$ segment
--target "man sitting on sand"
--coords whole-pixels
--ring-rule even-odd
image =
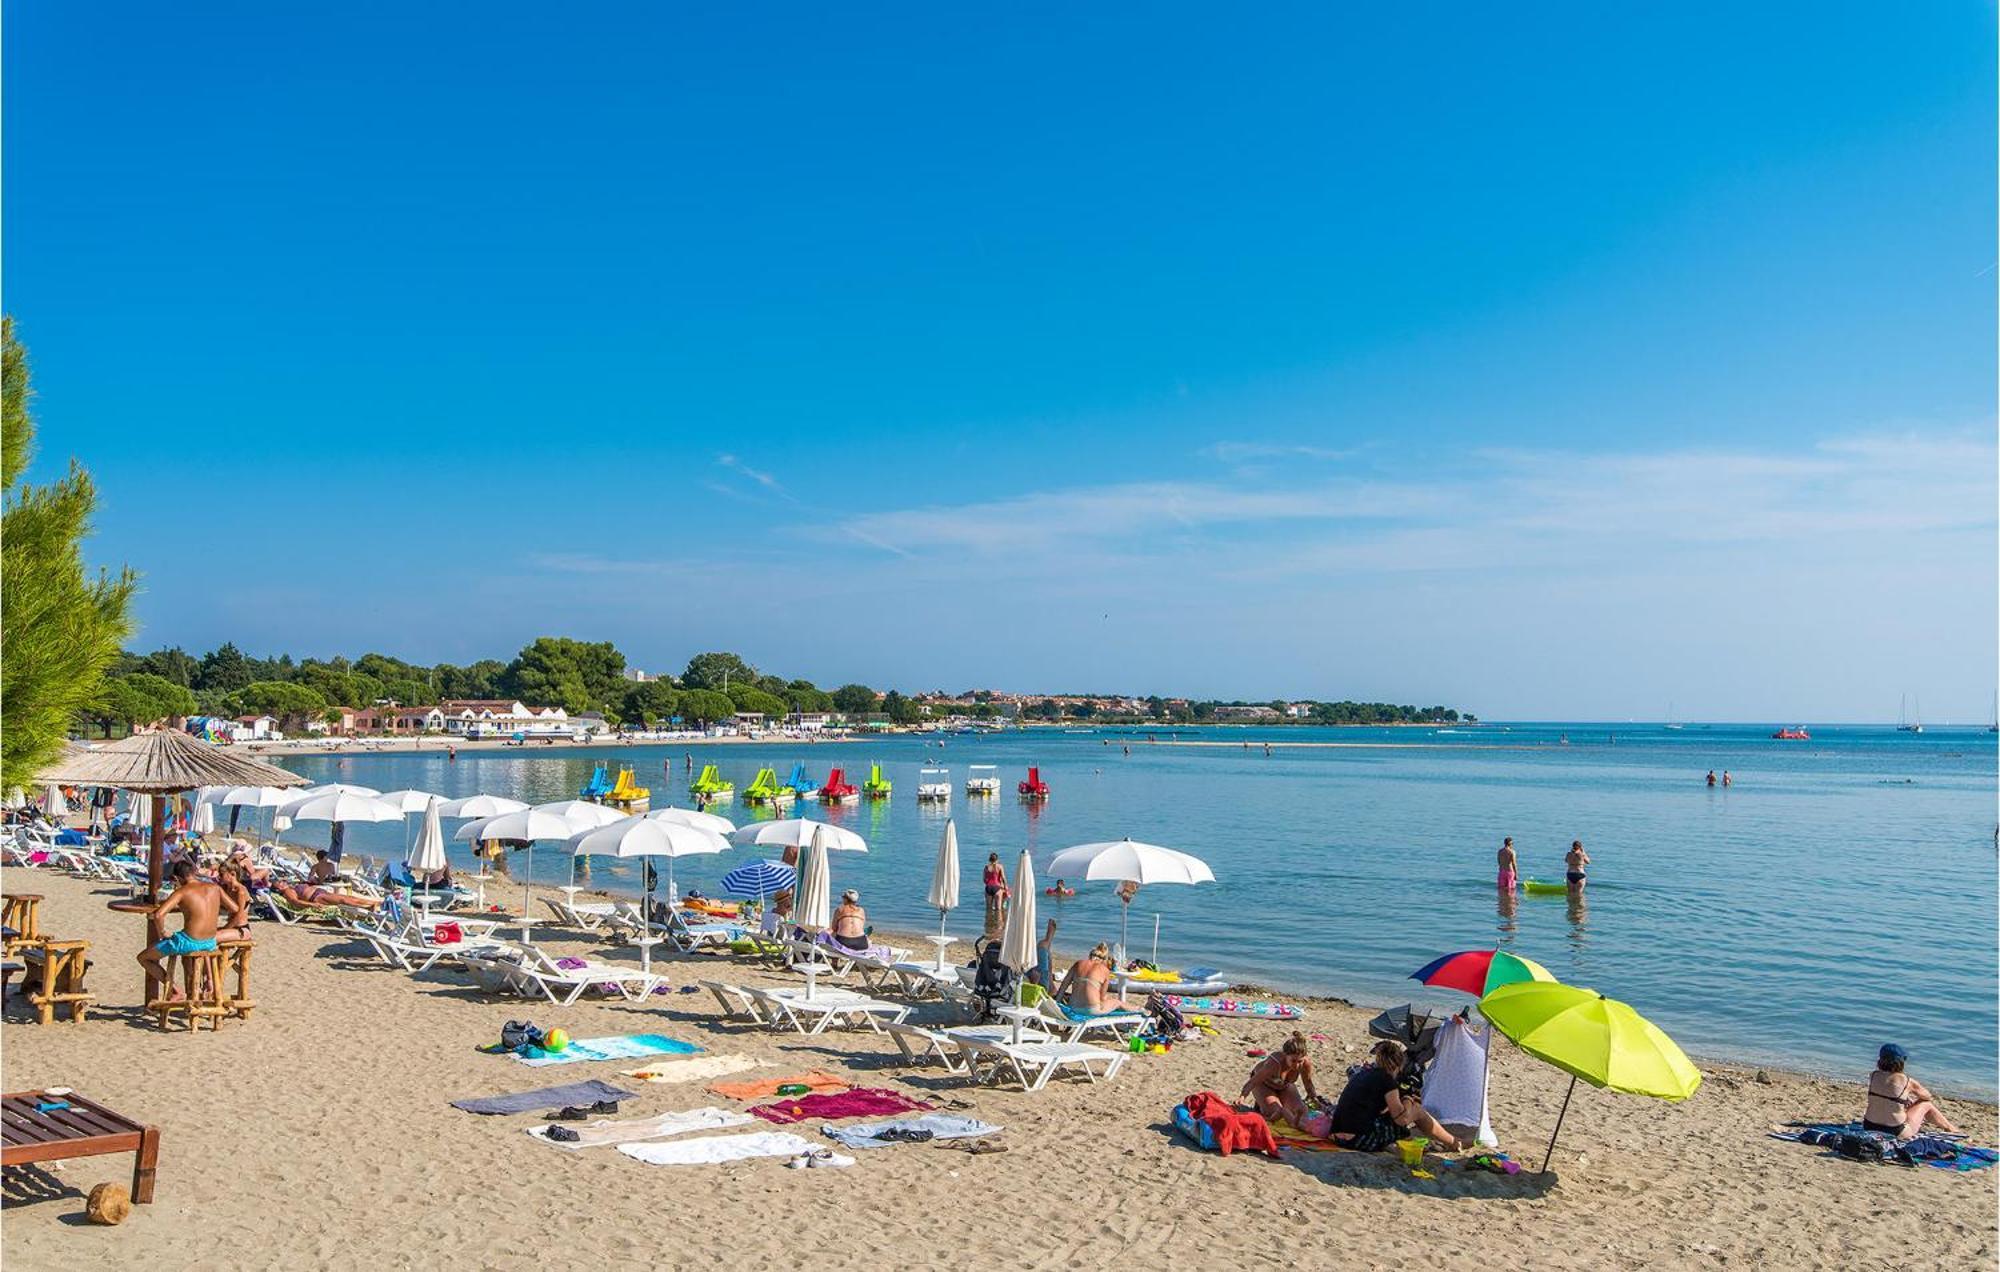
[[[1876,1070],[1869,1077],[1863,1125],[1870,1130],[1895,1134],[1899,1140],[1910,1140],[1922,1133],[1928,1123],[1947,1133],[1958,1134],[1958,1128],[1943,1114],[1926,1088],[1905,1072],[1907,1051],[1894,1043],[1881,1047]]]
[[[1248,1098],[1268,1122],[1276,1122],[1282,1118],[1296,1128],[1304,1129],[1309,1115],[1309,1102],[1317,1102],[1320,1098],[1314,1086],[1312,1065],[1305,1036],[1295,1031],[1284,1043],[1279,1051],[1260,1060],[1247,1079],[1240,1094]]]
[[[1109,961],[1110,947],[1100,941],[1085,958],[1075,961],[1055,994],[1063,1004],[1077,1012],[1094,1015],[1125,1009],[1126,1005],[1122,991],[1113,1003],[1109,986],[1114,971]]]
[[[217,949],[218,920],[224,900],[223,891],[217,884],[198,878],[191,862],[182,859],[172,866],[173,891],[151,911],[151,917],[159,921],[177,910],[182,914],[183,930],[168,935],[138,955],[150,983],[155,980],[163,982],[171,989],[171,982],[164,965],[166,959]]]
[[[1348,1082],[1335,1107],[1332,1122],[1332,1138],[1355,1151],[1381,1152],[1408,1133],[1428,1136],[1432,1146],[1445,1151],[1456,1151],[1459,1142],[1416,1100],[1403,1094],[1398,1083],[1408,1058],[1404,1045],[1389,1039],[1378,1043],[1371,1052],[1373,1063],[1357,1070]]]

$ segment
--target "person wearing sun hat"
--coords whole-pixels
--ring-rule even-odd
[[[1945,1117],[1926,1088],[1905,1072],[1908,1055],[1906,1048],[1889,1042],[1880,1048],[1877,1067],[1868,1080],[1863,1126],[1870,1130],[1895,1134],[1901,1140],[1911,1140],[1924,1131],[1927,1122],[1948,1133],[1958,1133],[1958,1128]]]

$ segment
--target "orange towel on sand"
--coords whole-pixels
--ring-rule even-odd
[[[1319,1152],[1352,1151],[1330,1138],[1311,1136],[1291,1124],[1288,1120],[1281,1119],[1270,1124],[1272,1134],[1281,1147],[1302,1151]]]
[[[743,1082],[718,1082],[710,1084],[707,1089],[716,1094],[740,1100],[762,1099],[776,1095],[781,1086],[804,1085],[813,1093],[826,1093],[843,1092],[851,1089],[851,1083],[839,1077],[814,1069],[804,1075]]]

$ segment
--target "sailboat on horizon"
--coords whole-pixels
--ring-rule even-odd
[[[1899,702],[1899,719],[1897,731],[1919,734],[1924,732],[1921,720],[1920,698],[1918,699],[1914,716],[1906,717],[1905,713],[1908,706],[1908,695]]]
[[[1669,708],[1664,728],[1670,731],[1679,731],[1684,729],[1684,724],[1677,721],[1674,701],[1670,701]]]

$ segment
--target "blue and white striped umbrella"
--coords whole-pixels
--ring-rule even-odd
[[[724,892],[733,897],[760,899],[792,888],[796,881],[796,873],[794,869],[779,862],[767,860],[755,860],[728,871],[721,881]]]

